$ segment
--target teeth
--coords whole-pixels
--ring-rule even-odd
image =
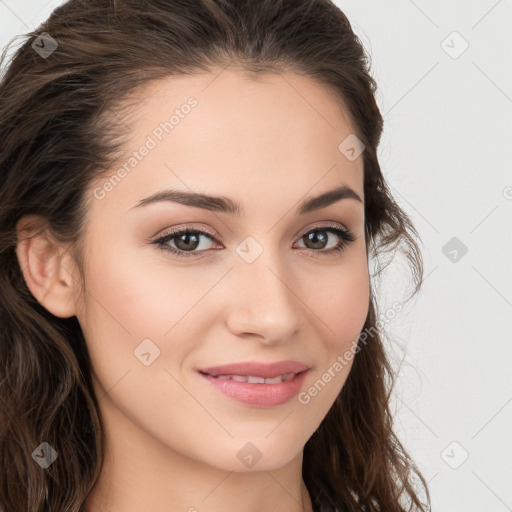
[[[219,375],[213,376],[218,379],[225,380],[230,379],[239,382],[245,382],[253,384],[274,384],[283,382],[291,380],[295,375],[294,373],[290,373],[270,378],[266,378],[254,376],[225,375]]]
[[[265,382],[265,378],[260,377],[256,377],[248,376],[247,378],[247,382],[249,383],[256,384],[256,383],[260,384],[264,384]]]
[[[284,376],[276,376],[278,377],[263,379],[267,384],[271,384],[278,383],[282,382],[282,377]]]

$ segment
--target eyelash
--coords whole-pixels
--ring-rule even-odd
[[[198,229],[184,228],[179,228],[165,233],[152,243],[161,249],[170,253],[179,258],[197,258],[204,257],[199,254],[207,251],[189,252],[170,247],[166,243],[183,234],[195,234],[204,235],[213,241],[220,243],[214,236],[207,232]],[[342,241],[336,247],[326,250],[318,250],[303,248],[299,248],[316,253],[320,254],[313,257],[321,257],[343,252],[349,244],[357,239],[355,235],[350,230],[337,227],[330,225],[322,225],[309,230],[302,235],[301,239],[312,232],[320,231],[324,231],[332,233],[338,236]]]

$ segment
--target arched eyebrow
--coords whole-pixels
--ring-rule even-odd
[[[173,202],[192,207],[239,216],[244,215],[244,211],[240,204],[230,199],[223,196],[213,196],[194,192],[170,189],[165,189],[141,200],[131,209],[145,206],[151,204],[162,202]],[[359,195],[352,189],[345,185],[333,189],[325,192],[317,196],[309,198],[300,203],[295,211],[295,215],[303,215],[324,208],[344,199],[353,199],[362,203],[363,202]]]

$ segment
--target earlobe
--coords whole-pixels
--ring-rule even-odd
[[[68,248],[53,239],[48,233],[46,228],[34,230],[28,227],[28,223],[35,221],[33,216],[27,217],[18,222],[18,234],[17,257],[28,288],[39,303],[55,316],[63,318],[71,317],[76,314],[76,308],[73,291],[75,285],[69,264],[70,258]]]

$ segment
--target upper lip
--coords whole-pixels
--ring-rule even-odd
[[[253,377],[271,378],[292,373],[299,373],[310,368],[308,365],[294,361],[281,361],[273,363],[247,362],[228,364],[220,366],[202,368],[198,371],[214,376],[221,375],[255,376]]]

